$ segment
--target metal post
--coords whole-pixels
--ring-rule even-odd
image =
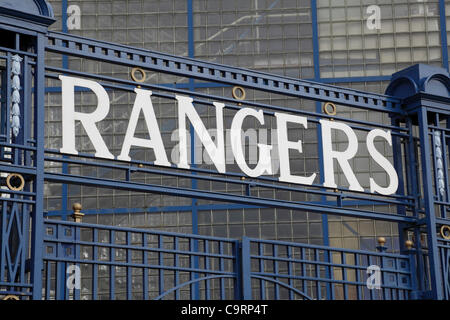
[[[439,256],[437,243],[436,224],[436,220],[434,208],[434,196],[432,180],[432,169],[430,155],[433,154],[430,145],[428,132],[429,134],[427,111],[423,106],[418,112],[419,126],[420,130],[421,152],[421,157],[423,177],[424,206],[425,208],[427,225],[426,223],[429,265],[431,290],[431,298],[441,300],[443,299],[442,282],[439,261]]]
[[[241,281],[242,299],[247,300],[252,300],[251,273],[251,258],[250,239],[243,236],[241,244],[241,264],[242,266]]]
[[[42,34],[38,34],[37,39],[37,54],[35,90],[35,132],[37,149],[35,162],[36,168],[36,176],[33,189],[36,191],[36,203],[33,211],[32,226],[32,258],[31,256],[32,265],[31,282],[33,286],[33,300],[39,300],[42,298],[42,280],[43,258],[43,235],[44,231],[43,222],[43,216],[44,208],[43,204],[44,190],[44,126],[45,116],[44,112],[45,72],[43,61],[45,57],[45,43],[46,37]]]

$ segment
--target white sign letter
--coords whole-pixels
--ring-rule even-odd
[[[393,194],[397,191],[398,185],[398,177],[396,172],[394,168],[390,162],[381,154],[377,151],[374,145],[374,139],[378,136],[383,137],[392,147],[392,139],[390,131],[384,131],[380,129],[375,129],[370,131],[367,137],[367,142],[366,140],[368,151],[369,153],[376,163],[378,163],[387,173],[390,179],[390,183],[388,187],[381,187],[377,184],[373,178],[370,178],[370,192],[377,192],[383,195],[388,195]]]
[[[186,134],[186,117],[189,119],[202,144],[203,144],[209,156],[219,172],[221,173],[225,173],[225,157],[224,142],[223,119],[223,113],[224,103],[214,102],[213,103],[216,109],[217,147],[214,143],[208,131],[201,120],[192,103],[193,99],[189,97],[176,95],[178,102],[179,135],[179,145],[180,155],[178,167],[181,168],[189,169],[187,147],[188,144]]]
[[[316,177],[315,173],[308,177],[304,177],[291,175],[289,157],[289,150],[291,149],[296,150],[302,153],[302,143],[301,139],[296,142],[290,141],[288,140],[287,123],[288,122],[300,124],[307,128],[307,118],[283,113],[275,113],[276,118],[277,122],[277,134],[278,146],[280,162],[280,175],[279,180],[281,181],[293,183],[311,185]]]
[[[348,161],[356,155],[358,147],[358,141],[355,133],[349,126],[343,123],[325,120],[320,120],[322,132],[324,167],[324,187],[334,188],[338,187],[335,182],[334,171],[334,166],[333,159],[336,159],[341,167],[346,178],[349,183],[349,189],[356,191],[364,191],[357,180],[355,175]],[[346,150],[341,152],[335,151],[332,148],[331,134],[331,129],[342,130],[348,138],[348,146]]]
[[[159,128],[154,111],[151,99],[152,92],[148,90],[138,89],[136,87],[135,91],[137,95],[134,104],[131,114],[126,134],[124,140],[121,153],[118,157],[118,160],[130,161],[129,152],[132,145],[153,149],[155,154],[155,165],[167,166],[171,166],[171,165],[167,158]],[[134,136],[141,109],[143,112],[145,121],[150,138],[150,139],[135,138]]]
[[[247,175],[251,177],[257,177],[265,173],[272,174],[271,159],[270,152],[273,146],[258,143],[259,153],[259,160],[255,168],[251,169],[246,163],[242,144],[242,126],[244,119],[248,116],[252,116],[259,120],[262,125],[264,124],[264,116],[262,110],[257,111],[250,108],[243,108],[236,113],[231,124],[231,145],[236,162],[242,171]]]
[[[79,120],[83,126],[96,151],[95,157],[115,159],[108,149],[95,124],[105,118],[109,111],[110,100],[106,91],[101,85],[96,82],[79,78],[64,76],[60,75],[59,78],[62,82],[62,147],[59,152],[77,155],[78,153],[75,147],[75,121]],[[97,97],[97,107],[95,111],[90,113],[75,112],[75,86],[83,87],[91,89]]]

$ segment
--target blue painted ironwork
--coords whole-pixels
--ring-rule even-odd
[[[442,297],[446,300],[450,300],[450,240],[443,239],[439,239],[438,244],[440,260],[441,274],[443,281],[443,293],[444,297]]]
[[[200,283],[199,299],[235,299],[235,289],[241,285],[237,282],[236,257],[236,249],[239,245],[237,240],[223,238],[154,231],[142,229],[126,228],[60,221],[48,220],[45,222],[44,249],[44,286],[43,290],[45,299],[76,299],[78,294],[78,299],[191,299],[195,297],[194,283]],[[80,291],[74,287],[71,291],[66,288],[66,283],[70,274],[66,273],[67,265],[75,265],[81,268],[81,280],[84,284]],[[196,265],[194,257],[198,257],[198,265]],[[197,246],[193,246],[193,241],[197,241]]]
[[[6,67],[2,69],[0,151],[0,172],[19,174],[25,178],[24,190],[0,189],[0,295],[12,294],[35,299],[180,299],[184,298],[207,299],[268,299],[420,299],[424,298],[449,299],[449,248],[447,240],[439,238],[436,230],[450,224],[448,212],[450,204],[449,184],[450,80],[447,70],[422,65],[414,66],[394,75],[385,96],[326,85],[339,79],[320,79],[320,62],[315,54],[315,82],[295,79],[200,61],[193,59],[192,24],[190,19],[190,57],[179,57],[56,32],[48,32],[47,28],[53,21],[51,7],[43,0],[27,0],[14,7],[7,1],[0,1],[0,28],[5,35],[0,44],[0,57]],[[175,93],[192,96],[195,104],[211,106],[211,101],[223,101],[229,110],[238,110],[242,107],[236,99],[195,92],[195,79],[221,86],[238,85],[251,89],[317,101],[315,112],[245,101],[246,106],[263,109],[265,115],[272,116],[277,111],[303,115],[316,125],[321,118],[343,121],[354,129],[366,132],[375,127],[392,131],[395,167],[399,173],[399,190],[396,195],[382,196],[364,192],[351,192],[344,188],[328,189],[319,184],[308,186],[291,186],[268,176],[246,181],[240,173],[222,174],[194,166],[189,170],[159,167],[150,162],[99,161],[90,155],[69,156],[44,148],[44,109],[45,79],[56,79],[62,73],[99,81],[108,90],[132,91],[136,85],[153,90],[153,96],[174,99]],[[373,252],[246,238],[239,240],[51,220],[44,220],[44,181],[74,184],[219,201],[226,207],[272,207],[389,221],[399,224],[402,253]],[[137,82],[71,70],[65,62],[60,69],[44,65],[46,51],[65,57],[72,56],[190,78],[189,84],[172,86]],[[322,101],[386,114],[393,119],[390,125],[321,114]],[[66,168],[71,165],[98,167],[125,172],[125,179],[113,180],[87,174],[75,175],[66,170],[59,172],[44,171],[44,164],[51,161],[61,163]],[[145,184],[135,181],[134,176],[147,174],[188,178],[193,182],[190,188]],[[318,196],[319,201],[297,201],[258,197],[255,192],[260,187]],[[236,184],[243,187],[241,195],[202,190],[196,182],[202,180]],[[379,292],[366,288],[367,269],[371,264],[380,266],[383,280]],[[69,290],[67,269],[72,264],[82,269],[82,289]],[[397,212],[374,212],[347,206],[365,202],[397,206]],[[193,199],[191,205],[195,229],[195,210],[202,208]],[[404,247],[403,241],[413,237],[414,249]],[[314,20],[314,46],[317,53],[317,24]],[[147,208],[149,212],[165,208]],[[381,76],[372,80],[387,80]]]
[[[334,300],[347,299],[370,300],[408,300],[413,289],[412,284],[413,275],[411,272],[409,255],[391,254],[383,252],[378,253],[367,251],[332,248],[327,246],[321,246],[266,240],[243,238],[242,248],[246,248],[249,257],[247,274],[251,280],[247,280],[248,285],[252,284],[253,289],[248,291],[255,294],[247,297],[254,299],[286,299],[317,300],[326,299],[327,295]],[[371,265],[380,265],[382,282],[381,289],[369,290],[366,285],[367,275],[367,268]],[[324,271],[330,268],[330,276]],[[331,291],[325,290],[331,286]]]

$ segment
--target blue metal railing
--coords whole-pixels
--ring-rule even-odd
[[[409,256],[388,253],[332,248],[323,246],[244,238],[240,241],[231,239],[90,224],[53,220],[45,220],[43,299],[166,299],[259,299],[322,299],[328,297],[332,299],[408,299],[412,290],[412,270]],[[372,264],[380,267],[381,289],[367,289],[367,268]],[[67,273],[69,266],[77,266],[80,271],[80,288],[71,287],[71,272]],[[196,296],[196,283],[200,294]]]
[[[413,289],[413,282],[410,257],[406,255],[378,252],[334,248],[323,246],[276,241],[244,238],[242,246],[248,251],[242,255],[250,256],[249,265],[246,277],[251,278],[251,286],[244,294],[247,298],[258,299],[302,299],[309,300],[313,299],[352,300],[408,300]],[[367,272],[369,266],[378,266],[380,271],[380,288],[368,289],[367,280],[369,276]]]
[[[44,299],[192,299],[194,295],[194,285],[199,282],[200,299],[227,299],[238,298],[236,266],[238,245],[237,240],[164,232],[158,232],[142,229],[134,229],[51,220],[46,220],[44,242],[44,269],[45,275],[43,285]],[[66,273],[67,267],[72,265],[79,266],[81,274],[81,289],[69,290],[66,283],[70,275]]]

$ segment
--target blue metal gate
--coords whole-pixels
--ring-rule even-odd
[[[156,231],[49,220],[45,222],[43,295],[45,299],[200,299],[208,300],[243,299],[347,299],[386,300],[409,299],[413,290],[414,270],[411,256],[369,251],[343,249],[303,244],[245,238],[241,241],[221,238]],[[380,265],[381,289],[369,290],[367,286],[367,268],[372,265]],[[72,274],[66,272],[69,265],[80,267],[81,289],[69,288],[66,284]]]
[[[2,187],[0,197],[0,296],[40,299],[356,299],[449,299],[449,177],[450,79],[447,70],[423,65],[417,65],[394,74],[385,96],[216,64],[48,31],[48,26],[53,23],[51,7],[43,0],[30,0],[23,11],[18,11],[7,1],[0,1],[0,56],[1,90],[0,167]],[[283,183],[272,177],[249,179],[240,172],[219,173],[208,168],[192,166],[189,170],[159,166],[152,161],[140,160],[123,161],[99,159],[90,154],[66,154],[45,146],[45,87],[58,87],[60,76],[74,76],[97,81],[110,92],[134,93],[136,87],[152,91],[153,97],[174,101],[177,94],[191,96],[195,104],[211,107],[214,101],[222,101],[227,112],[235,112],[243,105],[262,109],[265,116],[273,118],[276,111],[305,116],[320,136],[320,119],[342,122],[364,135],[374,128],[391,131],[394,164],[399,176],[399,186],[396,195],[383,195],[341,187],[325,188],[322,184],[298,185]],[[400,252],[387,253],[381,240],[378,252],[245,238],[239,240],[117,227],[44,219],[44,182],[80,185],[275,208],[279,208],[393,222],[398,224]],[[191,91],[179,87],[103,75],[78,67],[69,67],[67,57],[98,63],[108,63],[139,70],[242,87],[246,89],[314,101],[320,106],[315,109],[294,108]],[[234,185],[233,192],[215,191],[183,185],[169,186],[164,183],[147,183],[140,178],[146,174]],[[381,120],[366,121],[342,117],[327,109],[327,105],[369,110]],[[373,266],[377,266],[381,282],[379,289],[370,289],[367,281]],[[72,274],[67,270],[80,270],[82,289],[71,288]],[[261,196],[266,190],[291,192],[291,198]],[[379,205],[378,211],[363,209],[354,204],[362,202]],[[114,172],[106,177],[97,174],[97,169]],[[318,173],[323,173],[324,165],[321,161]]]

